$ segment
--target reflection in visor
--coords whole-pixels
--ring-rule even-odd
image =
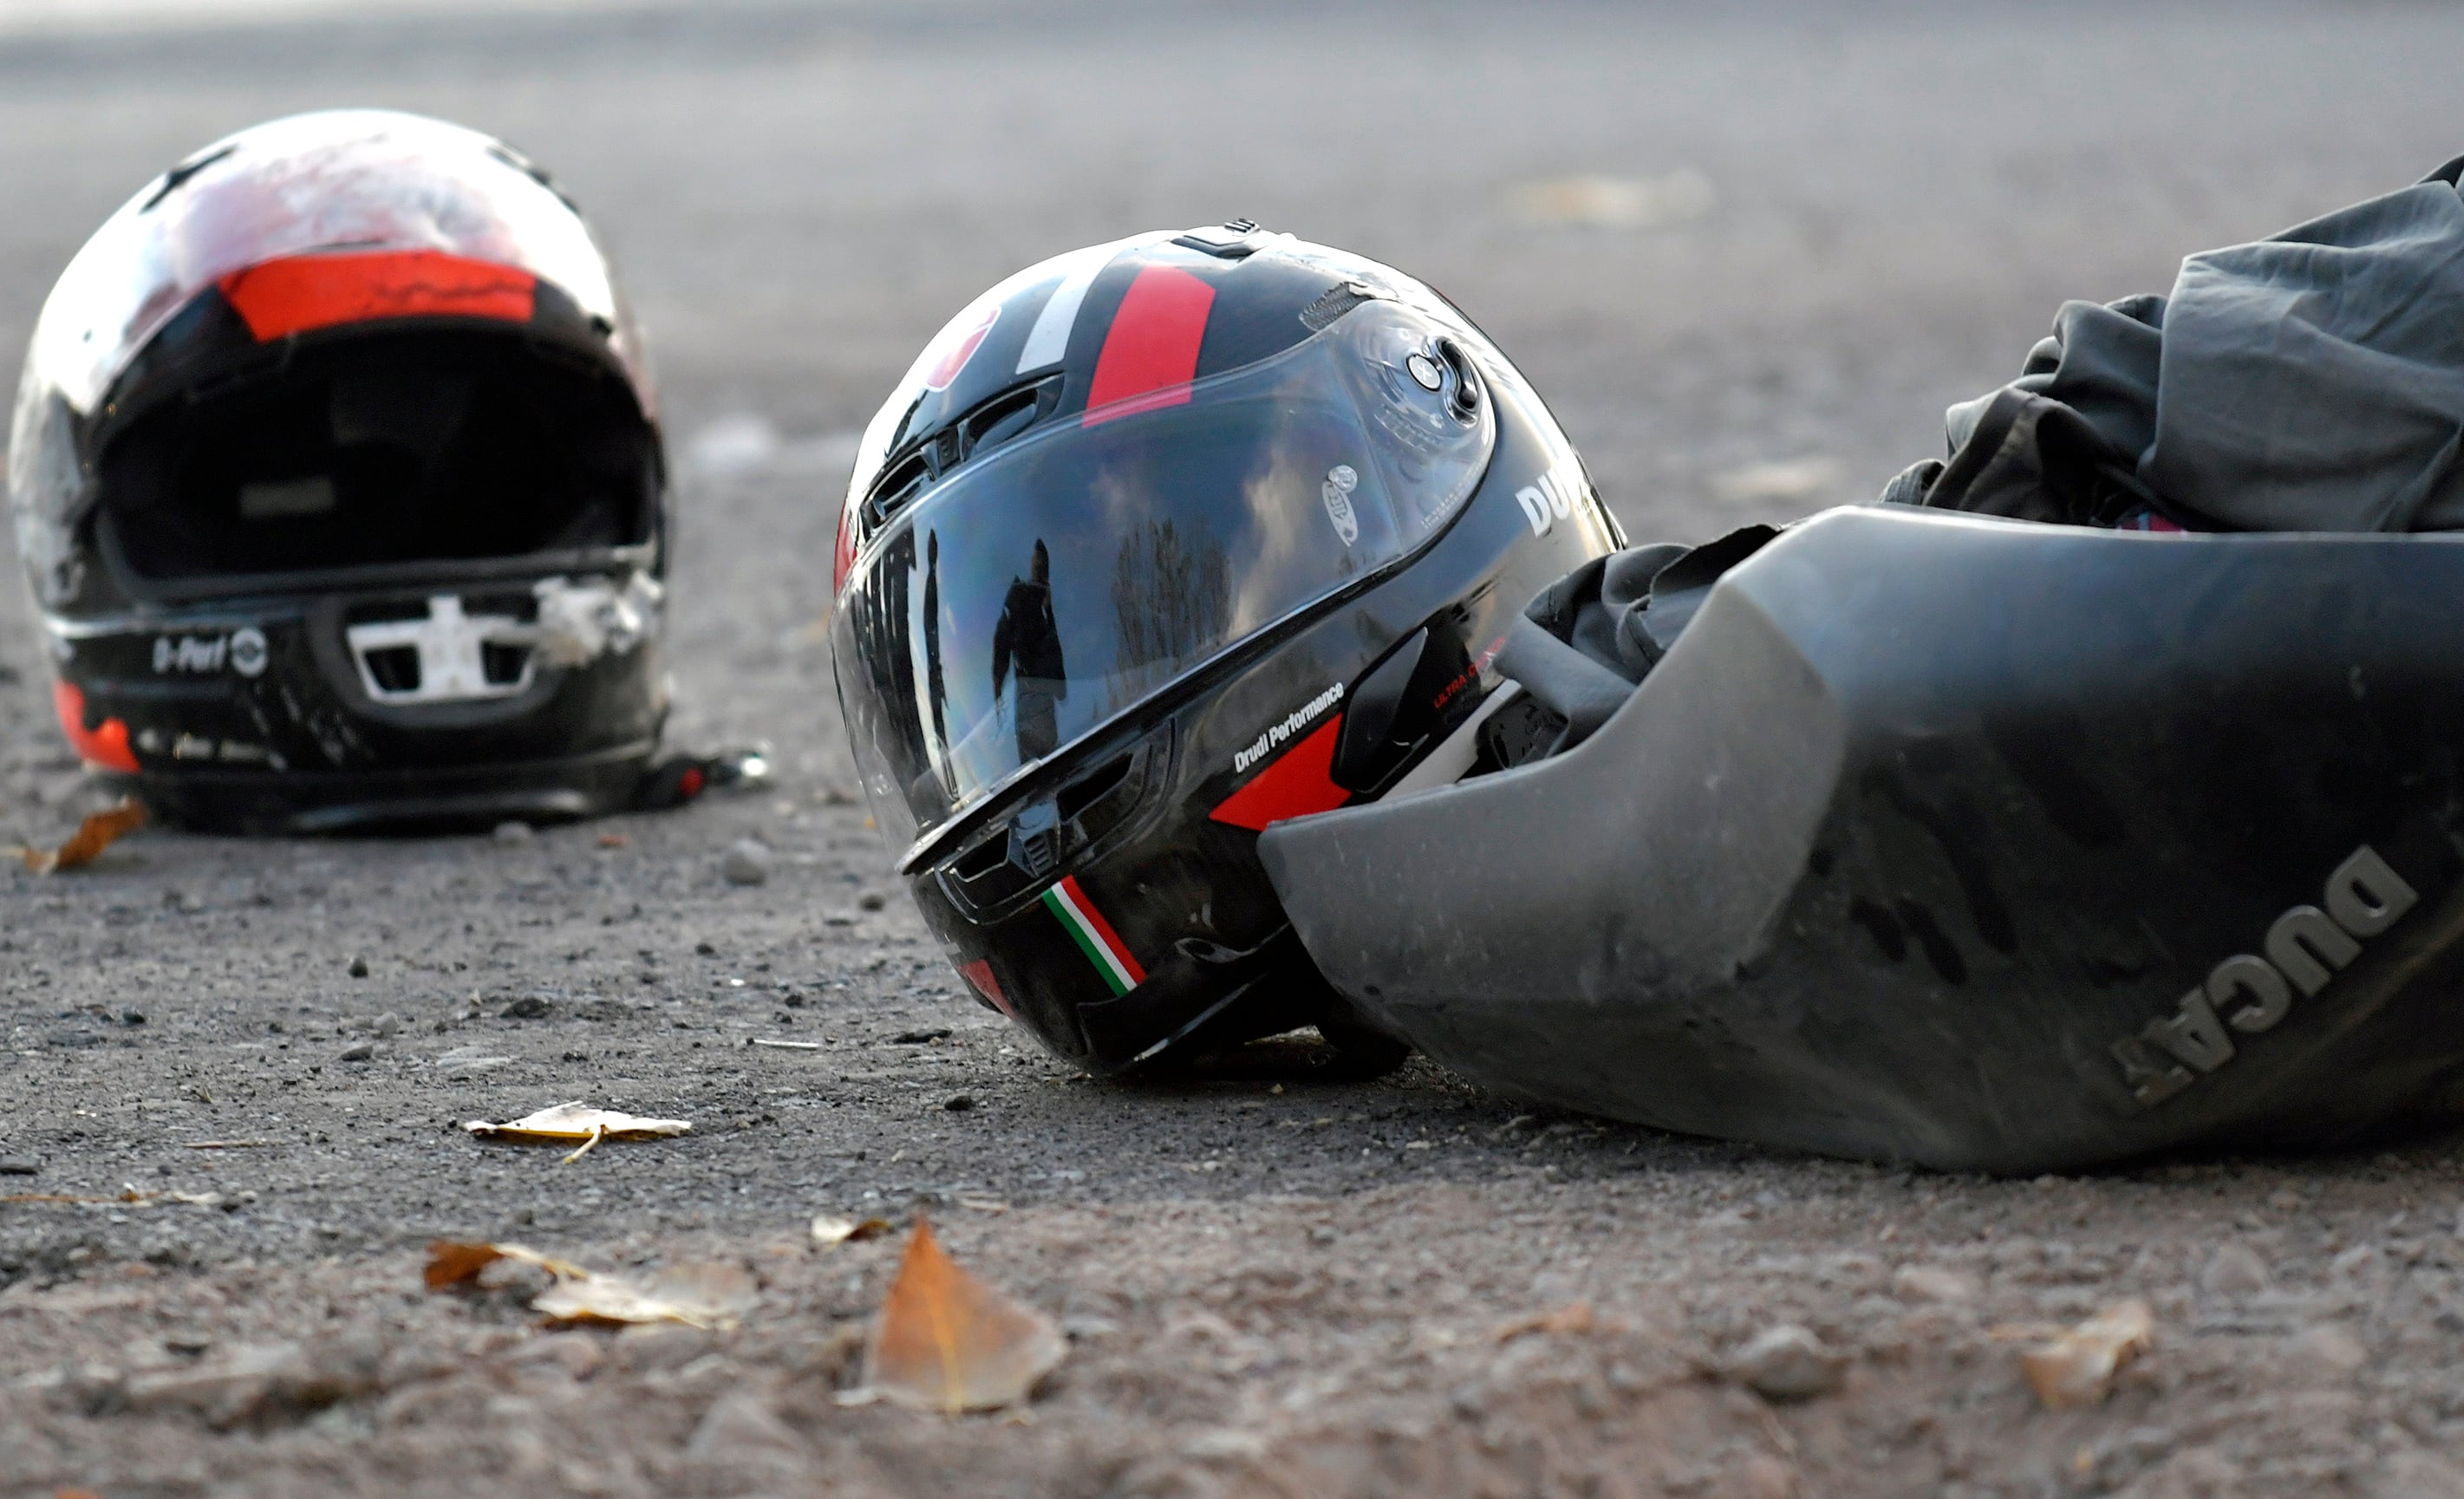
[[[1392,304],[1375,304],[1283,355],[1195,386],[1186,405],[1062,423],[971,463],[898,517],[862,562],[833,626],[844,704],[870,798],[894,839],[910,839],[979,801],[1001,782],[1131,710],[1226,649],[1403,557],[1432,537],[1479,480],[1495,432],[1485,400],[1460,410],[1402,372],[1404,358],[1436,347],[1426,323]]]

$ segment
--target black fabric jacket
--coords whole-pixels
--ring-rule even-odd
[[[1887,485],[1879,499],[2053,523],[2113,525],[2148,512],[2191,530],[2409,531],[2464,529],[2464,157],[2419,183],[2256,241],[2188,256],[2169,296],[2141,295],[2108,304],[2066,302],[2014,382],[1947,411],[1947,457],[1914,464]],[[1499,660],[1502,670],[1567,724],[1551,751],[1581,742],[1673,644],[1717,578],[1777,533],[1753,525],[1700,547],[1645,545],[1587,564],[1537,597]]]
[[[1919,464],[1892,482],[1883,498],[2026,519],[2107,525],[2145,506],[2192,530],[2397,531],[2464,529],[2464,199],[2456,188],[2462,158],[2415,186],[2355,205],[2266,239],[2188,256],[2169,296],[2141,295],[2107,305],[2067,302],[2015,382],[1947,411],[1948,459]]]

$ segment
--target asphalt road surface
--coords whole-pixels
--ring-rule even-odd
[[[1009,270],[1084,242],[1239,214],[1395,262],[1454,296],[1534,376],[1635,537],[1693,539],[1859,498],[1940,444],[1941,408],[2008,378],[2061,300],[2167,288],[2176,260],[2409,182],[2463,149],[2454,8],[2437,4],[1950,6],[932,4],[525,8],[490,20],[421,5],[370,17],[0,31],[0,347],[22,345],[48,284],[87,232],[153,173],[214,135],[287,111],[353,102],[420,109],[495,131],[549,165],[605,231],[650,332],[683,484],[673,630],[678,743],[772,742],[780,778],[761,794],[519,840],[237,842],[150,830],[76,876],[0,875],[0,1158],[8,1194],[218,1193],[219,1206],[0,1202],[0,1494],[682,1493],[2016,1495],[2464,1495],[2458,1140],[2321,1158],[2169,1161],[2084,1178],[2005,1183],[1793,1158],[1522,1111],[1419,1063],[1377,1084],[1338,1081],[1297,1041],[1179,1087],[1115,1088],[1073,1076],[962,996],[854,806],[821,631],[830,532],[854,430],[941,320]],[[896,1244],[807,1247],[810,1216],[923,1211],[968,1266],[1064,1322],[1071,1355],[1024,1417],[949,1421],[838,1400]],[[517,1291],[426,1296],[420,1251],[437,1237],[516,1239],[604,1268],[732,1261],[759,1276],[762,1300],[737,1332],[543,1333]],[[38,645],[14,584],[0,588],[0,838],[55,839],[91,802],[52,721]],[[2068,1321],[2134,1296],[2154,1307],[2159,1339],[2101,1406],[2040,1410],[1996,1325]],[[694,1121],[688,1139],[604,1148],[581,1161],[469,1140],[454,1125],[575,1098]],[[1803,1400],[1758,1394],[1753,1340],[1783,1324],[1808,1329]],[[767,885],[726,885],[719,850],[754,834],[779,853]]]

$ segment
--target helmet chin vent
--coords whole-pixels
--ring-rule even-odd
[[[1009,827],[1005,862],[1031,879],[1048,875],[1059,862],[1061,828],[1057,808],[1049,800],[1030,805],[1016,815]]]
[[[415,647],[400,646],[368,650],[362,656],[363,669],[379,694],[396,696],[416,695],[421,684],[419,654]]]
[[[1048,796],[1039,797],[981,834],[938,868],[937,878],[943,890],[972,920],[994,921],[1037,894],[1066,869],[1081,867],[1089,856],[1099,857],[1115,835],[1125,831],[1139,809],[1160,785],[1169,767],[1170,730],[1166,728],[1080,772]]]
[[[1057,828],[1030,833],[1013,827],[1007,861],[1031,878],[1040,878],[1050,873],[1058,863],[1058,841]]]
[[[526,680],[531,668],[532,651],[528,647],[483,641],[479,647],[483,679],[493,687],[517,687]]]
[[[440,594],[426,601],[425,611],[413,617],[365,619],[344,627],[345,642],[369,697],[385,705],[417,705],[494,699],[517,695],[530,687],[538,671],[536,647],[542,636],[539,626],[512,613],[475,612],[470,606],[486,606],[501,601]],[[381,611],[399,616],[401,609]]]

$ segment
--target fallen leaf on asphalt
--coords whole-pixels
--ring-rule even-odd
[[[560,1279],[532,1302],[533,1310],[559,1322],[637,1323],[676,1322],[703,1328],[734,1327],[754,1303],[758,1290],[751,1276],[740,1268],[727,1265],[698,1265],[666,1269],[647,1284],[598,1274]]]
[[[753,1304],[759,1288],[741,1268],[724,1265],[685,1266],[663,1271],[647,1283],[597,1272],[518,1245],[439,1241],[432,1243],[423,1279],[431,1292],[473,1282],[490,1265],[506,1260],[541,1269],[552,1277],[552,1284],[534,1298],[531,1309],[557,1322],[646,1323],[673,1321],[705,1328],[732,1327]]]
[[[817,1245],[826,1247],[848,1242],[860,1242],[878,1237],[891,1231],[892,1226],[887,1219],[871,1217],[859,1221],[821,1215],[812,1220],[810,1227],[811,1238]]]
[[[1064,1356],[1067,1344],[1057,1327],[1047,1318],[965,1272],[941,1250],[924,1219],[919,1215],[867,1346],[865,1384],[870,1392],[905,1406],[951,1413],[1000,1408],[1023,1401]]]
[[[580,1147],[562,1158],[567,1162],[579,1159],[605,1139],[648,1139],[681,1135],[692,1132],[691,1121],[640,1117],[618,1112],[592,1108],[578,1102],[561,1104],[503,1124],[475,1120],[463,1125],[474,1136],[509,1140],[517,1143],[558,1144],[580,1142]]]
[[[432,1241],[423,1279],[431,1292],[473,1281],[487,1267],[502,1259],[536,1267],[559,1278],[590,1276],[590,1272],[578,1266],[541,1254],[523,1245],[447,1241]]]
[[[629,845],[629,837],[623,832],[602,832],[597,839],[598,847],[609,849],[623,849]]]
[[[74,835],[55,849],[45,850],[23,845],[18,850],[26,868],[36,874],[47,874],[91,863],[121,837],[143,825],[147,817],[142,805],[133,798],[126,798],[111,808],[86,816]]]
[[[2031,1326],[1998,1327],[1991,1332],[1998,1338],[2045,1338],[2021,1356],[2022,1373],[2047,1409],[2061,1409],[2099,1403],[2108,1396],[2117,1371],[2151,1347],[2154,1329],[2153,1312],[2144,1301],[2118,1302],[2067,1331]]]
[[[1597,1324],[1593,1306],[1588,1302],[1576,1302],[1551,1312],[1524,1317],[1502,1325],[1494,1334],[1494,1340],[1501,1344],[1530,1334],[1590,1334]]]

